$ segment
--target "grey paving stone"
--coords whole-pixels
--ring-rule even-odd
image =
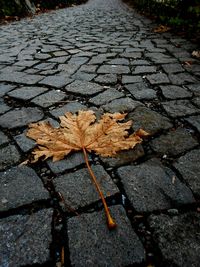
[[[134,149],[126,150],[118,152],[116,156],[112,158],[113,157],[105,158],[101,157],[101,159],[107,167],[113,167],[111,168],[118,167],[124,165],[130,164],[142,157],[144,156],[144,150],[141,144],[138,144]]]
[[[74,113],[80,110],[84,110],[88,108],[84,105],[78,102],[70,102],[65,105],[59,108],[54,109],[51,111],[49,112],[56,118],[60,117],[58,116],[63,116],[66,112],[70,112]]]
[[[69,92],[82,95],[89,96],[95,94],[104,90],[105,89],[101,86],[95,83],[84,81],[77,80],[75,81],[66,87],[65,88],[66,91]]]
[[[191,116],[187,118],[185,118],[186,121],[198,130],[199,134],[200,132],[200,115],[196,116]]]
[[[20,155],[18,151],[14,145],[7,145],[7,146],[0,149],[0,170],[2,170],[15,164],[20,160]]]
[[[122,76],[122,83],[125,84],[139,83],[143,81],[142,77],[140,76],[128,76],[124,75],[126,76]]]
[[[184,179],[195,195],[200,196],[200,179],[199,181],[200,173],[200,164],[199,166],[200,158],[200,150],[198,149],[187,153],[183,156],[178,159],[177,163],[174,164],[175,168],[180,172]]]
[[[107,62],[107,64],[116,65],[129,65],[129,60],[124,58],[115,58],[117,59],[113,59]]]
[[[116,112],[128,112],[133,111],[136,107],[140,106],[144,105],[143,104],[128,97],[124,98],[116,99],[107,104],[102,106],[102,107],[105,111],[113,113]]]
[[[43,93],[47,90],[49,89],[42,87],[31,87],[23,86],[25,87],[18,88],[8,93],[9,96],[12,97],[19,99],[26,100],[31,100],[29,99],[33,98],[38,95]]]
[[[16,167],[0,173],[1,178],[0,199],[1,199],[0,204],[0,210],[3,211],[32,203],[32,202],[37,201],[43,199],[48,199],[49,195],[48,191],[43,186],[42,182],[35,172],[30,168],[25,166]]]
[[[42,63],[35,66],[34,68],[40,70],[51,70],[57,65],[55,63],[47,62],[46,63]]]
[[[130,64],[134,66],[140,65],[144,66],[142,65],[150,65],[149,61],[141,59],[137,59],[139,60],[132,60],[131,59]]]
[[[193,104],[199,108],[200,108],[200,97],[195,97],[191,100]]]
[[[9,82],[19,83],[24,84],[33,85],[37,83],[38,82],[43,79],[43,76],[37,75],[32,75],[20,72],[14,72],[13,71],[12,76],[9,72],[5,73],[2,72],[0,75],[0,81]]]
[[[52,209],[48,209],[46,210],[41,210],[37,212],[30,215],[17,215],[4,218],[0,220],[0,232],[1,236],[0,253],[0,265],[3,266],[17,267],[30,265],[35,264],[41,264],[48,263],[51,267],[51,261],[49,248],[52,241],[51,232],[52,213],[53,213]]]
[[[154,85],[159,84],[163,84],[170,83],[169,79],[167,75],[163,73],[156,73],[158,74],[147,75],[146,78],[150,83],[150,84]]]
[[[69,76],[75,73],[79,68],[79,66],[71,63],[72,64],[59,64],[58,67],[58,71],[61,71],[62,72],[64,76]]]
[[[141,128],[148,132],[151,135],[153,135],[157,133],[163,131],[161,130],[166,130],[173,127],[173,126],[169,119],[150,109],[145,107],[137,107],[133,112],[129,113],[128,118],[129,120],[130,118],[133,122],[133,127],[132,125],[133,130],[137,130]]]
[[[125,87],[137,100],[141,100],[145,99],[149,100],[153,99],[157,97],[156,92],[156,91],[150,88],[143,82],[138,82],[140,83],[126,84]]]
[[[31,102],[41,107],[48,107],[53,105],[54,104],[61,102],[66,96],[67,95],[63,92],[56,90],[51,90],[47,92],[38,96],[31,100]]]
[[[175,156],[179,154],[187,151],[193,148],[198,145],[198,142],[193,138],[189,132],[182,128],[178,128],[177,130],[169,132],[168,134],[164,135],[162,135],[151,142],[151,147],[152,145],[153,150],[162,155]]]
[[[85,64],[81,66],[79,70],[82,72],[91,73],[95,73],[96,70],[98,66],[99,65],[95,65]]]
[[[21,61],[17,61],[14,65],[20,66],[25,67],[23,66],[27,67],[31,67],[37,64],[39,62],[36,60],[19,60]]]
[[[9,140],[7,136],[1,131],[0,132],[0,145],[7,143]]]
[[[198,234],[198,230],[200,226],[200,213],[190,212],[177,216],[171,217],[167,215],[162,215],[156,216],[154,215],[150,216],[149,221],[150,226],[153,233],[153,238],[158,247],[161,252],[163,261],[159,263],[163,266],[169,266],[186,267],[191,266],[198,267],[200,260],[200,237]]]
[[[188,73],[178,73],[176,74],[171,74],[170,73],[169,78],[172,84],[178,85],[182,85],[190,83],[195,83],[199,81],[190,74]]]
[[[165,86],[160,86],[161,91],[165,98],[169,99],[173,99],[186,98],[192,97],[192,93],[188,90],[185,88],[183,88],[179,86],[172,85],[169,85]]]
[[[106,74],[104,75],[99,75],[93,80],[96,82],[104,84],[116,84],[117,82],[117,75],[115,74]]]
[[[65,56],[61,57],[54,57],[48,60],[48,62],[59,63],[65,63],[69,60],[70,56]]]
[[[184,70],[181,65],[182,64],[166,64],[162,65],[162,67],[166,73],[170,74],[174,73],[183,72]]]
[[[133,59],[137,59],[142,57],[142,53],[138,52],[123,52],[125,53],[121,53],[120,55],[123,59],[123,57],[126,58]]]
[[[200,112],[200,110],[193,105],[192,104],[189,100],[172,100],[174,101],[163,102],[162,105],[165,111],[166,111],[168,115],[174,118],[179,117],[187,116],[188,115],[192,115]]]
[[[110,88],[108,89],[102,93],[98,94],[98,95],[90,99],[89,98],[89,102],[95,105],[102,105],[107,103],[113,100],[124,96],[125,95],[121,92],[120,92],[113,88]]]
[[[40,120],[43,118],[43,114],[41,110],[37,108],[32,108],[31,107],[27,108],[15,109],[13,110],[8,112],[1,116],[0,117],[0,123],[1,127],[6,128],[12,129],[13,128],[25,126],[32,122],[35,122]]]
[[[23,133],[18,135],[14,137],[15,140],[20,148],[23,152],[27,152],[35,147],[36,143],[31,139],[27,137],[26,136],[26,132]]]
[[[90,267],[95,266],[103,267],[108,265],[113,267],[133,265],[142,263],[145,259],[145,255],[143,246],[137,235],[133,230],[129,221],[126,216],[125,212],[121,206],[115,206],[110,208],[112,215],[116,219],[118,226],[116,230],[110,231],[107,228],[105,224],[105,216],[103,211],[83,215],[72,218],[68,221],[68,229],[70,257],[71,262],[73,266],[86,266]]]
[[[163,53],[145,53],[145,57],[149,58],[151,61],[157,64],[173,63],[177,63],[177,59],[174,58]]]
[[[75,80],[79,80],[88,81],[88,82],[93,80],[97,75],[95,74],[89,73],[78,71],[74,74],[73,74],[72,78]]]
[[[182,204],[186,204],[195,202],[194,198],[190,189],[178,179],[173,171],[168,168],[163,166],[157,159],[153,159],[136,166],[132,166],[120,167],[117,171],[129,200],[135,209],[139,212],[149,212],[163,209],[167,209],[177,207]],[[174,184],[173,179],[175,179]]]
[[[128,66],[120,65],[102,65],[97,71],[97,73],[104,74],[110,73],[113,74],[126,74],[130,73],[130,70]]]
[[[52,171],[53,172],[57,174],[63,172],[67,170],[73,169],[85,163],[84,157],[82,152],[76,152],[78,153],[74,153],[68,156],[67,155],[67,159],[64,159],[56,162],[52,162],[52,160],[48,160],[47,163],[49,167]]]
[[[4,96],[6,93],[14,89],[15,87],[15,86],[7,84],[2,84],[4,83],[0,84],[0,97]]]
[[[93,202],[98,201],[100,198],[90,177],[89,173],[87,169],[81,169],[73,173],[69,173],[58,177],[53,181],[56,191],[61,192],[67,203],[70,203],[70,207],[74,209],[88,205]],[[110,196],[118,192],[118,188],[112,181],[109,175],[105,171],[102,166],[98,165],[99,166],[91,166],[94,172],[101,187],[103,193],[105,197]]]
[[[87,57],[80,57],[74,56],[67,62],[70,64],[71,64],[80,65],[78,66],[85,64],[83,63],[87,63],[89,60],[89,58]]]
[[[0,114],[2,114],[10,110],[12,108],[10,107],[5,103],[4,103],[3,99],[0,99]]]
[[[195,94],[193,95],[200,96],[200,84],[199,83],[197,84],[186,85],[187,88]]]
[[[61,74],[45,77],[40,83],[40,84],[50,86],[57,88],[61,88],[71,83],[72,81],[73,83],[73,80],[60,73]]]
[[[133,74],[138,74],[151,73],[155,73],[157,71],[156,68],[157,67],[151,66],[136,66],[136,67],[133,72]]]

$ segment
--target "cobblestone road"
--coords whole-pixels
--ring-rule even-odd
[[[200,260],[200,163],[199,137],[200,131],[200,66],[198,61],[191,57],[191,53],[197,47],[187,41],[169,33],[155,34],[152,30],[155,26],[152,22],[129,9],[119,0],[91,0],[86,5],[55,11],[0,27],[0,203],[0,263],[0,267],[35,266],[54,266],[60,261],[63,248],[65,252],[65,266],[99,266],[103,267],[146,266],[162,266],[198,267]],[[27,166],[18,166],[26,159],[34,145],[25,135],[29,123],[48,118],[53,125],[58,125],[58,117],[68,111],[75,112],[80,109],[90,109],[102,112],[128,112],[128,117],[134,121],[134,129],[141,127],[151,133],[151,137],[133,150],[121,153],[114,159],[105,159],[91,155],[92,166],[101,183],[113,216],[117,222],[118,228],[110,233],[107,229],[101,202],[90,180],[81,153],[73,154],[68,159],[55,163],[49,161]],[[66,202],[60,199],[61,193]]]

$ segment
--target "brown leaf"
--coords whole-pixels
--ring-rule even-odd
[[[155,28],[153,31],[153,32],[158,33],[163,33],[167,32],[171,30],[171,28],[163,25],[159,25],[161,26]]]
[[[192,56],[197,58],[200,59],[200,51],[196,50],[195,52],[195,49],[192,53]]]
[[[121,123],[123,122],[119,122],[125,118],[126,114],[114,113],[115,114],[105,113],[98,122],[95,123],[96,117],[93,111],[89,110],[90,111],[79,111],[78,115],[67,112],[64,116],[59,117],[61,121],[60,128],[54,128],[47,122],[41,122],[33,124],[30,124],[27,136],[35,140],[39,146],[39,147],[33,151],[35,161],[44,156],[46,158],[53,157],[53,161],[57,161],[62,159],[71,152],[81,150],[84,148],[89,152],[93,151],[102,156],[114,156],[118,151],[132,148],[137,144],[142,142],[142,137],[149,135],[143,130],[139,130],[128,137],[128,131],[132,125],[132,121]]]

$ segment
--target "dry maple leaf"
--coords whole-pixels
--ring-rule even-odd
[[[167,32],[171,30],[171,28],[164,25],[160,25],[160,26],[155,28],[153,31],[153,32],[158,33],[163,33]]]
[[[61,122],[60,124],[60,128],[53,128],[49,122],[42,122],[30,124],[27,136],[35,140],[39,146],[33,152],[35,163],[41,157],[50,158],[48,157],[53,157],[53,161],[57,161],[62,159],[71,152],[82,150],[84,154],[85,161],[93,181],[104,205],[109,227],[110,229],[116,227],[116,223],[113,221],[101,190],[94,174],[89,164],[87,153],[93,151],[104,157],[116,155],[117,151],[126,150],[132,148],[137,144],[142,142],[142,137],[146,136],[149,134],[141,129],[130,135],[128,135],[128,131],[132,125],[132,121],[124,122],[120,122],[125,118],[126,114],[115,113],[113,114],[107,113],[103,114],[100,120],[96,123],[96,117],[93,111],[90,110],[86,111],[79,111],[78,114],[73,114],[68,112],[63,116],[59,117]]]

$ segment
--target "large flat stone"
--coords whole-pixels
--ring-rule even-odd
[[[175,167],[183,177],[186,182],[187,182],[188,185],[192,190],[195,195],[200,196],[200,178],[199,180],[200,174],[200,163],[199,165],[200,159],[200,150],[198,149],[187,153],[183,156],[178,159],[177,163],[174,164]]]
[[[128,97],[124,98],[116,99],[107,104],[102,106],[102,107],[105,111],[113,113],[116,112],[128,112],[133,111],[136,107],[144,105],[138,101],[136,101]]]
[[[93,80],[96,82],[104,84],[116,84],[117,82],[117,75],[115,74],[105,74],[103,75],[99,75]]]
[[[62,75],[58,74],[60,75],[56,75],[45,77],[41,82],[40,80],[40,84],[48,86],[57,88],[61,88],[71,83],[73,80],[68,77],[65,75],[64,74]]]
[[[20,155],[18,151],[14,145],[7,145],[7,146],[0,149],[0,170],[4,169],[13,165],[14,164],[16,164],[20,159]]]
[[[147,75],[146,78],[150,83],[150,84],[154,85],[161,84],[171,83],[170,82],[167,75],[163,73],[159,73],[155,74]]]
[[[118,174],[128,198],[135,209],[139,212],[149,212],[163,209],[167,209],[179,206],[179,205],[192,203],[195,201],[193,196],[191,190],[177,178],[174,172],[168,168],[163,166],[158,160],[150,160],[146,162],[136,166],[132,166],[122,167],[117,170],[117,174]]]
[[[23,86],[25,87],[17,88],[17,89],[10,92],[7,94],[11,97],[13,97],[17,99],[26,100],[30,100],[30,99],[35,97],[40,94],[44,93],[47,89],[48,88],[40,87],[31,87]]]
[[[155,215],[150,216],[149,221],[150,226],[153,233],[153,238],[155,243],[158,247],[161,252],[162,258],[162,262],[158,262],[162,266],[168,266],[187,267],[191,266],[198,267],[200,260],[200,236],[197,229],[200,229],[200,214],[198,213],[190,212],[182,215],[172,217],[165,215],[153,216]]]
[[[29,107],[27,108],[23,108],[10,111],[1,116],[0,117],[0,126],[4,128],[8,128],[11,129],[13,128],[25,126],[32,122],[35,122],[40,120],[43,118],[43,114],[41,110],[37,108],[33,108]]]
[[[70,219],[69,218],[68,225],[69,247],[71,264],[76,267],[84,267],[86,266],[91,267],[96,266],[101,267],[108,266],[112,267],[127,266],[133,266],[142,263],[145,259],[145,255],[143,246],[137,235],[133,230],[124,210],[121,206],[116,206],[110,208],[112,214],[116,221],[118,226],[115,230],[109,231],[106,225],[104,211],[81,215]]]
[[[185,118],[186,121],[194,127],[196,128],[199,133],[200,133],[200,115],[196,116],[191,116],[187,118]]]
[[[71,112],[74,113],[80,110],[84,110],[88,108],[84,105],[78,102],[70,102],[65,105],[59,108],[54,109],[51,111],[50,112],[53,116],[57,118],[57,117],[62,116],[67,112]]]
[[[170,122],[169,119],[150,109],[145,107],[137,107],[133,112],[129,113],[128,118],[129,120],[130,118],[133,122],[133,126],[131,127],[135,130],[142,128],[143,129],[149,133],[151,135],[153,135],[163,130],[165,130],[170,128],[173,126]]]
[[[110,73],[115,74],[126,74],[130,73],[130,70],[128,66],[120,65],[103,65],[98,69],[97,73],[104,74]]]
[[[1,238],[0,249],[0,266],[20,267],[35,264],[41,264],[48,263],[51,267],[50,246],[52,240],[51,233],[52,213],[54,212],[50,209],[46,210],[41,210],[37,212],[30,215],[17,215],[4,218],[0,220],[0,234]]]
[[[163,102],[162,105],[164,109],[168,114],[170,116],[174,118],[179,117],[183,117],[188,115],[192,115],[198,113],[200,113],[200,109],[196,108],[189,100],[172,100],[174,101]]]
[[[100,106],[109,102],[113,100],[124,96],[125,95],[121,92],[120,92],[113,88],[110,88],[108,89],[94,97],[89,100],[89,102],[95,105],[96,105]]]
[[[89,173],[87,169],[82,169],[72,173],[66,174],[56,178],[54,181],[54,184],[57,191],[61,192],[67,202],[69,202],[71,207],[75,209],[79,207],[83,207],[83,206],[91,204],[91,203],[99,200],[100,198],[96,190],[94,185],[91,180]],[[118,188],[116,186],[112,181],[110,177],[101,166],[91,166],[94,172],[100,185],[105,197],[112,195],[118,192]]]
[[[54,104],[58,103],[63,100],[66,96],[67,95],[63,92],[62,92],[55,90],[51,90],[34,98],[31,102],[41,107],[48,107]]]
[[[157,97],[156,92],[156,91],[150,88],[143,82],[138,82],[140,83],[127,84],[125,85],[126,89],[130,92],[133,97],[139,100],[147,99],[148,100],[153,99]]]
[[[1,131],[0,132],[0,145],[7,143],[9,140],[7,136]]]
[[[175,131],[171,131],[167,134],[166,135],[162,135],[151,142],[151,146],[155,152],[156,152],[161,155],[175,156],[186,151],[191,149],[198,145],[198,142],[193,138],[189,132],[182,128],[179,128]]]
[[[78,153],[74,153],[68,156],[67,159],[59,160],[61,161],[53,162],[52,160],[48,160],[47,163],[49,167],[52,171],[53,172],[57,174],[65,171],[68,170],[75,168],[85,163],[84,157],[82,152],[76,152]]]
[[[35,172],[31,168],[24,166],[25,167],[16,167],[0,173],[1,178],[0,197],[1,200],[0,205],[0,211],[16,208],[20,206],[26,205],[32,202],[37,201],[43,199],[47,199],[49,196],[48,190],[44,189],[42,182]]]
[[[165,98],[170,99],[187,98],[192,97],[192,93],[188,90],[185,88],[183,88],[179,86],[171,85],[167,85],[169,86],[160,86],[162,93],[163,94]]]
[[[144,150],[141,144],[138,144],[134,149],[126,150],[118,152],[116,156],[114,157],[101,157],[101,159],[104,163],[106,166],[111,167],[118,167],[123,165],[130,164],[137,160],[143,156],[144,156]]]
[[[15,88],[15,86],[6,84],[0,84],[0,97],[4,96],[5,94]]]
[[[80,81],[78,80],[65,87],[65,89],[68,93],[69,92],[86,96],[89,96],[95,94],[104,90],[105,89],[101,86],[95,83],[84,81]]]

